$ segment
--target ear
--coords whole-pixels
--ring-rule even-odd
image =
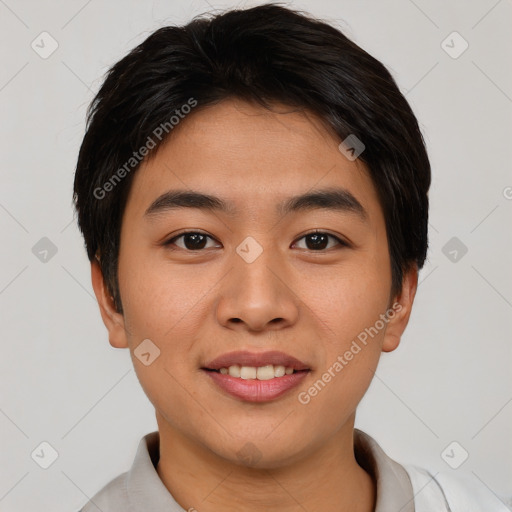
[[[405,272],[401,291],[392,301],[387,313],[389,320],[386,329],[382,346],[382,352],[390,352],[394,350],[398,347],[402,335],[408,323],[411,314],[413,303],[417,288],[418,280],[418,266],[414,264]]]
[[[117,312],[115,307],[113,298],[110,294],[104,280],[99,262],[96,258],[91,261],[91,278],[94,291],[99,305],[101,316],[109,334],[109,341],[112,346],[116,348],[127,348],[128,344],[126,334],[123,315]]]

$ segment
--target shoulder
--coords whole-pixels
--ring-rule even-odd
[[[450,472],[431,472],[413,465],[403,465],[410,478],[413,488],[416,512],[446,511],[453,512],[511,512],[503,501],[474,475],[466,473],[454,474]]]
[[[96,512],[100,511],[105,512],[128,512],[130,509],[127,493],[127,489],[126,482],[128,473],[126,472],[113,479],[97,492],[85,505],[79,512]]]
[[[173,504],[173,499],[161,481],[156,471],[155,465],[159,455],[159,435],[156,431],[145,435],[140,440],[130,469],[111,480],[92,497],[79,512],[133,512],[137,510],[157,510],[159,506]]]

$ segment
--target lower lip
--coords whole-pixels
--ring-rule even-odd
[[[235,397],[244,401],[253,402],[264,402],[276,399],[280,397],[297,386],[305,378],[309,371],[299,371],[292,374],[267,380],[249,379],[238,378],[212,371],[202,370],[208,374],[215,384],[219,386],[222,390]]]

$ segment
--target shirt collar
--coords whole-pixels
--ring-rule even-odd
[[[389,511],[404,512],[415,512],[413,488],[408,474],[404,467],[396,462],[387,455],[373,438],[364,432],[358,429],[354,429],[354,451],[356,459],[360,466],[368,472],[376,483],[376,503],[375,512],[385,512]]]
[[[376,483],[376,505],[375,512],[387,512],[391,510],[398,512],[415,512],[412,484],[405,469],[389,457],[385,453],[375,440],[367,434],[360,430],[354,428],[354,449],[356,460],[372,477]],[[183,508],[176,502],[159,477],[156,468],[159,458],[159,432],[155,431],[146,435],[140,440],[133,464],[127,475],[126,486],[129,500],[134,512],[143,512],[147,510],[173,512],[184,512]]]

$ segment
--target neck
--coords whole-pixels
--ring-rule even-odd
[[[186,510],[205,512],[230,511],[260,512],[260,510],[286,512],[299,511],[317,512],[373,512],[375,508],[375,485],[371,477],[357,462],[354,455],[353,430],[353,419],[322,447],[292,464],[269,468],[254,468],[242,466],[217,455],[174,429],[157,415],[160,437],[160,457],[157,467],[159,477],[177,502]]]

